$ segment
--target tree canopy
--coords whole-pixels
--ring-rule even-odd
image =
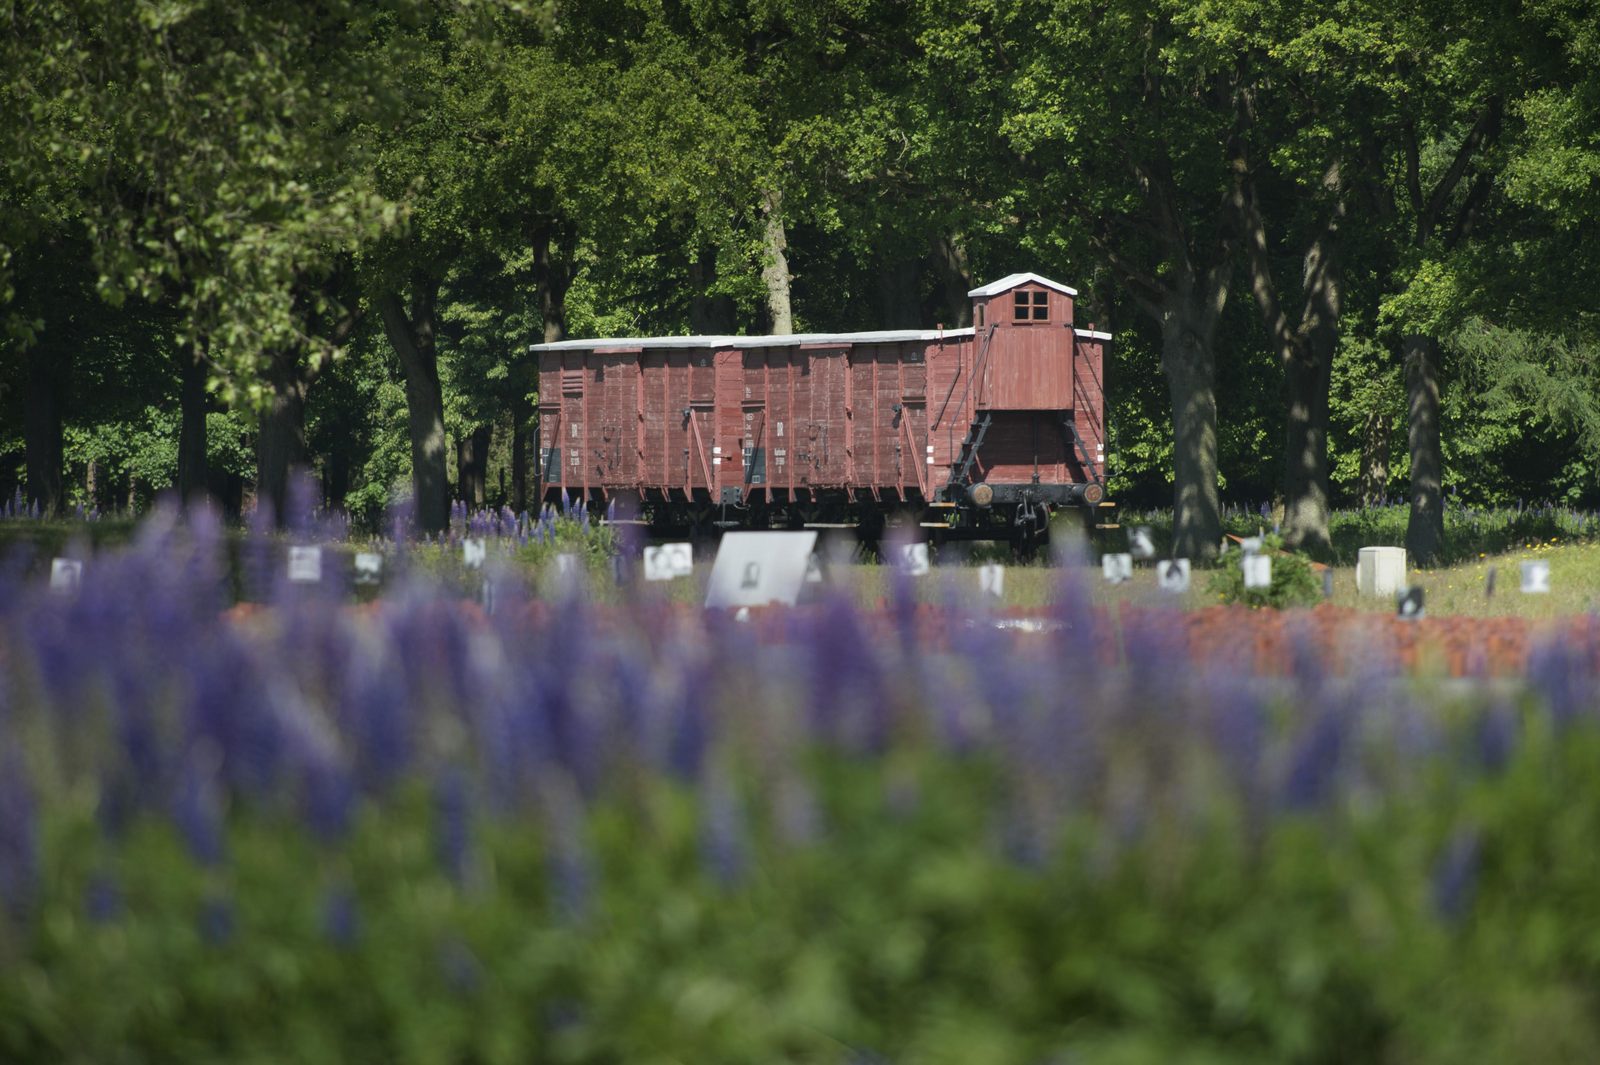
[[[1058,276],[1082,290],[1080,314],[1117,334],[1110,376],[1112,490],[1127,503],[1175,505],[1179,550],[1198,557],[1213,549],[1223,502],[1279,500],[1288,541],[1326,551],[1329,507],[1402,495],[1412,503],[1411,549],[1423,560],[1438,552],[1446,496],[1485,504],[1522,496],[1600,505],[1594,268],[1600,200],[1600,15],[1592,2],[1260,4],[851,0],[822,5],[786,0],[403,0],[225,4],[217,0],[19,0],[0,14],[0,425],[0,487],[49,508],[141,506],[166,485],[285,508],[286,469],[303,464],[319,473],[326,500],[365,517],[409,497],[424,528],[439,528],[450,498],[524,506],[533,384],[525,345],[574,333],[771,332],[967,323],[967,288],[1018,269]]]

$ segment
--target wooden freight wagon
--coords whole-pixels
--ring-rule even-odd
[[[760,336],[696,336],[569,340],[532,346],[539,368],[539,477],[543,498],[622,503],[665,527],[858,525],[869,534],[897,512],[969,537],[1037,536],[1055,507],[1097,505],[1104,495],[1104,366],[1109,334],[1074,327],[1074,289],[1034,274],[1020,272],[973,290],[973,328]]]

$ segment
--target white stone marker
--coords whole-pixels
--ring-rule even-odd
[[[995,563],[980,566],[978,573],[980,594],[991,596],[996,599],[1003,598],[1005,569],[1003,565]]]
[[[1106,583],[1119,584],[1131,579],[1133,571],[1133,558],[1131,554],[1125,553],[1111,554],[1102,554],[1102,572]]]
[[[481,538],[467,538],[462,541],[462,553],[463,561],[467,568],[473,570],[480,569],[484,563],[486,556],[486,548],[485,541]]]
[[[1186,593],[1190,589],[1191,573],[1190,559],[1185,558],[1158,561],[1157,565],[1158,585],[1162,591],[1174,594]]]
[[[1547,560],[1531,560],[1520,563],[1521,581],[1521,591],[1526,594],[1547,594],[1551,591],[1549,564]]]
[[[911,576],[918,577],[927,575],[930,571],[930,560],[928,544],[923,542],[902,545],[900,549],[900,563],[905,572]]]
[[[788,532],[757,531],[725,533],[721,539],[707,585],[706,607],[711,608],[734,608],[764,606],[772,603],[794,606],[805,584],[808,570],[813,564],[817,535],[814,530]]]
[[[681,577],[691,576],[693,572],[692,545],[686,541],[644,547],[643,555],[645,580],[650,581],[666,581]]]
[[[290,582],[299,583],[317,583],[321,581],[322,565],[322,554],[320,546],[289,546],[287,575]]]
[[[373,585],[378,583],[381,577],[383,560],[382,555],[374,552],[361,552],[356,554],[354,561],[354,582],[359,585]]]
[[[1143,560],[1148,560],[1154,557],[1155,549],[1151,529],[1147,526],[1138,526],[1132,533],[1129,538],[1130,553],[1134,559]]]
[[[816,553],[812,552],[808,558],[804,579],[806,584],[819,584],[824,582],[824,572],[821,560]]]
[[[49,584],[50,591],[68,593],[76,591],[81,586],[82,568],[83,564],[80,560],[61,558],[53,558],[52,563]]]
[[[1246,589],[1269,589],[1272,583],[1271,570],[1271,556],[1250,554],[1242,559],[1243,584]]]
[[[1373,596],[1394,596],[1407,586],[1406,577],[1407,556],[1404,548],[1384,546],[1362,547],[1358,552],[1357,575],[1358,594]]]

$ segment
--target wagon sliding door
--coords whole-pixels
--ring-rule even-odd
[[[541,389],[539,399],[539,461],[545,490],[583,487],[586,483],[583,465],[584,439],[585,351],[566,351],[546,355],[549,362],[541,367]]]
[[[706,498],[716,499],[717,480],[712,461],[715,436],[715,370],[710,350],[695,350],[687,353],[685,370],[687,385],[687,397],[681,413],[683,428],[683,483],[692,499],[703,492]]]
[[[793,428],[796,484],[817,487],[842,487],[850,481],[850,446],[847,417],[848,378],[847,347],[840,345],[803,345],[797,354],[798,362],[794,394],[797,420]]]
[[[927,370],[924,347],[919,343],[911,343],[904,345],[896,366],[899,376],[899,399],[895,413],[896,431],[895,437],[896,479],[902,499],[916,492],[925,502],[931,499],[930,483],[932,455],[928,427],[927,394]]]
[[[590,359],[590,418],[595,424],[589,434],[597,481],[606,489],[633,488],[639,483],[639,351],[619,350],[593,354]]]

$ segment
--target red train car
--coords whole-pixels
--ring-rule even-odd
[[[695,336],[570,340],[531,346],[539,368],[539,479],[544,500],[621,501],[663,526],[856,524],[869,534],[895,513],[915,514],[957,536],[1033,536],[1045,529],[1050,510],[1071,504],[1093,508],[1104,497],[1104,366],[1110,335],[1074,326],[1075,289],[1031,273],[1018,273],[973,290],[973,328],[759,336]]]

